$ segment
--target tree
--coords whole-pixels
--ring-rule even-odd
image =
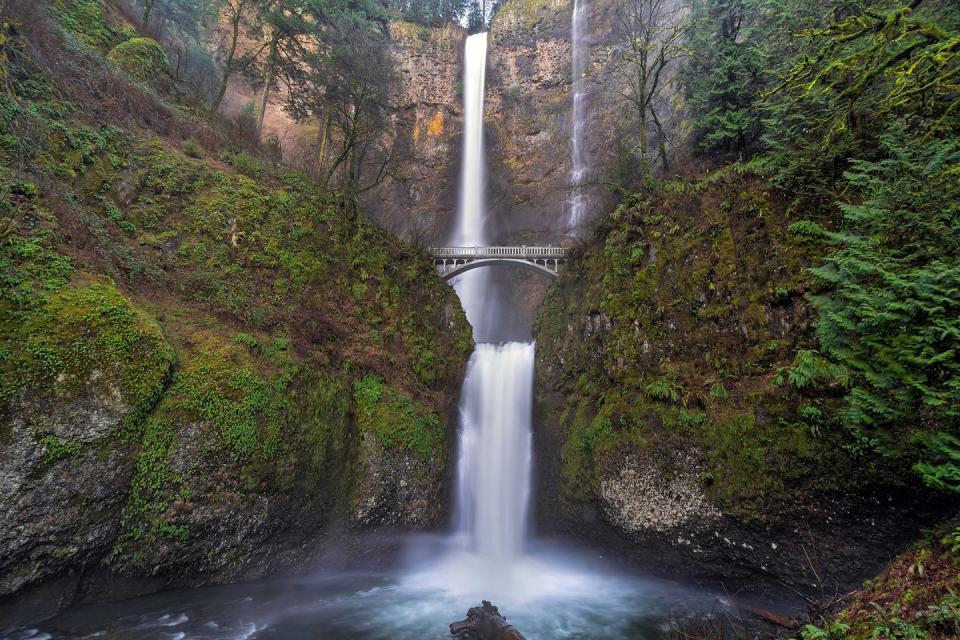
[[[144,0],[144,4],[143,11],[141,19],[141,23],[144,29],[148,28],[151,14],[156,4],[157,0]]]
[[[143,5],[141,17],[141,25],[145,31],[150,29],[150,22],[155,10],[162,15],[164,21],[176,24],[179,29],[187,31],[195,31],[199,16],[206,10],[209,0],[165,0],[161,3],[157,0],[141,0]]]
[[[324,65],[315,63],[329,54],[343,29],[356,25],[378,30],[385,38],[388,33],[389,16],[376,0],[269,0],[258,7],[260,45],[250,56],[258,63],[251,67],[258,72],[261,91],[258,102],[257,121],[258,136],[262,131],[263,121],[270,93],[278,83],[283,83],[289,92],[297,90],[297,85],[304,77],[304,64],[319,70]],[[385,41],[376,46],[386,50]]]
[[[405,20],[433,26],[437,26],[450,21],[458,22],[467,15],[468,7],[468,0],[387,0],[385,4],[387,8],[398,14]]]
[[[221,0],[217,8],[218,14],[225,20],[229,27],[225,42],[221,43],[223,61],[218,88],[211,105],[211,111],[218,111],[227,89],[230,78],[239,69],[243,66],[244,57],[237,55],[240,37],[245,29],[249,30],[248,20],[257,0]]]
[[[775,171],[774,181],[792,191],[805,192],[812,199],[829,195],[849,165],[848,158],[873,158],[884,148],[880,141],[891,122],[909,122],[905,134],[922,137],[955,135],[960,118],[960,9],[955,3],[880,0],[868,6],[847,7],[824,26],[805,30],[806,50],[792,60],[780,83],[768,93],[769,119],[779,125],[769,129],[763,140],[773,151],[770,164]]]
[[[769,121],[778,132],[791,127],[788,114],[776,113],[776,106],[768,101],[766,95],[786,72],[786,66],[811,50],[812,40],[797,35],[821,29],[840,4],[838,0],[691,0],[691,26],[684,39],[688,55],[678,74],[685,100],[692,141],[698,150],[709,154],[735,153],[739,156],[764,149],[764,122]]]
[[[843,5],[827,16],[826,24],[805,30],[806,47],[788,63],[780,83],[768,93],[770,118],[764,138],[771,150],[766,160],[776,183],[805,196],[803,204],[823,210],[823,202],[841,200],[830,232],[805,221],[793,226],[824,238],[832,250],[812,272],[816,280],[817,335],[821,353],[845,382],[845,407],[841,417],[862,446],[892,457],[910,456],[924,481],[938,488],[960,490],[960,190],[960,8],[954,3],[883,0],[867,5]]]
[[[297,74],[298,67],[307,55],[303,45],[305,37],[319,29],[320,25],[311,19],[311,12],[315,3],[310,0],[269,0],[257,4],[256,28],[260,39],[259,46],[249,53],[243,65],[246,70],[252,70],[259,76],[260,92],[257,105],[256,131],[258,138],[262,135],[263,123],[271,91],[276,87],[278,81],[284,81]]]
[[[761,130],[761,114],[760,93],[770,83],[769,61],[756,37],[756,22],[761,11],[759,0],[693,0],[691,26],[684,41],[690,55],[680,74],[692,128],[693,143],[703,150],[742,153],[758,141]]]
[[[358,194],[380,183],[385,177],[392,155],[389,109],[389,88],[394,80],[382,15],[374,11],[351,10],[326,14],[323,19],[324,28],[316,33],[300,66],[296,69],[288,88],[286,109],[298,122],[316,118],[320,123],[317,147],[317,173],[322,182],[329,184],[336,180],[341,189],[351,194]]]
[[[849,386],[843,418],[848,425],[882,450],[892,451],[903,445],[903,434],[918,434],[924,443],[944,443],[960,434],[960,235],[956,232],[960,213],[957,178],[960,173],[960,139],[922,142],[897,129],[882,137],[884,159],[854,161],[846,178],[864,199],[860,204],[842,204],[843,230],[824,234],[836,249],[813,273],[823,291],[813,299],[820,313],[816,328],[822,352],[847,370]]]
[[[617,0],[616,9],[619,43],[616,53],[620,63],[617,68],[624,88],[617,93],[632,109],[637,120],[639,137],[637,147],[640,156],[641,176],[645,183],[651,180],[649,156],[649,122],[653,123],[658,135],[658,151],[663,167],[669,167],[663,127],[655,108],[655,101],[659,96],[665,82],[668,68],[683,52],[681,40],[687,28],[681,5],[665,0]]]
[[[480,1],[474,0],[470,5],[467,15],[467,28],[469,33],[473,34],[484,30],[486,26],[483,10]]]

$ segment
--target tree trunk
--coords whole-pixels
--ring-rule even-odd
[[[663,168],[665,171],[669,171],[669,163],[666,148],[663,128],[655,111],[651,104],[650,112],[657,131],[658,139],[658,151]]]
[[[265,113],[267,107],[270,90],[273,80],[274,73],[277,54],[278,43],[275,39],[271,41],[267,62],[264,73],[264,83],[260,98],[256,131],[258,140],[261,138]]]
[[[231,43],[225,63],[217,94],[212,104],[211,109],[213,112],[217,112],[223,99],[228,85],[229,79],[233,71],[233,63],[238,43],[241,14],[239,9],[237,13],[232,20],[232,26]]]
[[[142,26],[145,30],[148,27],[150,16],[154,7],[156,0],[146,0],[144,4],[144,8],[142,18]]]
[[[323,173],[323,168],[325,157],[326,148],[330,125],[331,115],[327,113],[319,131],[318,148],[316,162],[316,171],[317,181],[321,180]],[[327,186],[325,182],[323,186]]]
[[[639,115],[640,121],[640,138],[639,142],[641,165],[641,177],[645,185],[651,181],[651,177],[648,154],[649,134],[646,113],[641,111]]]

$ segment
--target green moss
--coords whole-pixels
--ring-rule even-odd
[[[136,31],[131,25],[120,22],[115,15],[111,15],[106,3],[102,0],[56,0],[53,4],[58,21],[65,30],[78,36],[81,40],[105,54],[120,42],[136,36]]]
[[[146,37],[134,37],[115,46],[107,55],[107,59],[134,79],[144,82],[155,82],[158,76],[165,76],[169,74],[169,62],[162,48],[156,40]]]
[[[111,555],[114,560],[120,559],[124,563],[135,563],[147,554],[149,546],[157,537],[176,530],[168,518],[167,512],[171,496],[176,495],[183,486],[183,480],[168,471],[168,457],[176,445],[177,439],[173,422],[164,417],[152,416],[147,419],[141,432],[140,451],[131,485],[129,497],[121,522],[123,532]]]
[[[122,397],[133,409],[130,419],[135,420],[143,416],[156,401],[163,389],[174,360],[172,352],[154,321],[132,306],[128,300],[113,287],[103,282],[80,286],[69,286],[46,297],[45,304],[39,305],[26,318],[21,314],[22,323],[12,336],[7,351],[11,354],[5,359],[4,367],[9,373],[5,377],[3,392],[7,398],[21,388],[51,385],[54,393],[61,395],[73,395],[86,388],[94,375],[112,382],[124,381],[120,386]]]
[[[374,436],[385,447],[414,451],[426,460],[443,458],[444,426],[437,414],[408,396],[384,384],[383,380],[376,376],[368,374],[354,384],[354,390],[358,424],[361,430]]]
[[[89,282],[76,277],[72,262],[51,249],[44,233],[31,236],[11,235],[0,249],[0,269],[2,281],[0,297],[0,370],[3,374],[0,386],[0,402],[27,388],[42,388],[59,396],[73,396],[97,380],[119,385],[124,400],[132,409],[129,421],[140,419],[156,401],[162,391],[174,361],[173,354],[156,322],[134,306],[115,286],[105,282]]]
[[[54,435],[49,435],[42,438],[39,443],[44,450],[43,455],[43,463],[50,464],[68,456],[77,455],[83,448],[83,444],[78,442],[72,442],[66,441]]]
[[[572,407],[572,415],[561,423],[566,426],[567,433],[561,453],[565,495],[576,499],[590,495],[595,489],[594,445],[596,440],[596,434],[593,430],[594,422],[592,408],[589,402],[584,401]]]
[[[311,493],[343,484],[334,476],[349,447],[350,394],[340,380],[313,368],[300,365],[281,349],[272,354],[248,349],[249,340],[229,341],[215,335],[193,335],[193,350],[178,369],[166,394],[141,431],[139,456],[123,521],[124,533],[112,556],[121,567],[139,567],[162,540],[187,540],[191,534],[173,506],[173,502],[190,500],[194,478],[171,470],[171,459],[181,446],[181,431],[189,429],[190,446],[224,456],[218,467],[224,475],[242,480],[245,493],[272,491]],[[197,425],[199,434],[190,427]]]
[[[954,638],[960,636],[960,556],[942,541],[929,538],[896,558],[880,575],[864,584],[860,590],[853,593],[846,607],[829,620],[818,619],[816,624],[806,625],[801,634],[802,640],[871,640],[875,638]]]
[[[253,500],[261,496],[303,504],[347,507],[363,436],[443,462],[445,429],[440,417],[460,379],[473,340],[453,292],[438,279],[429,261],[364,221],[353,206],[298,172],[281,170],[243,153],[223,153],[223,163],[188,157],[192,144],[155,138],[148,128],[130,132],[95,120],[98,105],[68,103],[54,79],[39,73],[12,81],[13,92],[0,97],[0,401],[35,387],[61,400],[108,383],[135,409],[122,434],[101,445],[129,447],[138,457],[114,562],[137,573],[167,570],[171,556],[209,533],[189,530],[189,509],[218,505],[224,496],[202,494],[211,485],[198,476],[216,468],[217,490]],[[382,372],[380,399],[363,411],[354,404],[356,371]],[[116,62],[134,62],[133,74],[162,62],[150,42],[142,59],[135,43],[110,42]],[[63,2],[60,7],[80,21],[114,23],[107,4]],[[71,456],[73,443],[44,440],[48,457]],[[97,7],[103,12],[91,18],[82,13]],[[362,413],[367,428],[357,428]]]
[[[213,428],[217,445],[224,448],[239,462],[272,460],[278,453],[290,401],[289,386],[297,371],[296,365],[287,361],[279,371],[271,372],[252,360],[248,352],[237,345],[211,335],[197,345],[198,350],[182,363],[160,408],[164,413],[175,414],[179,422],[199,422]]]
[[[597,494],[596,478],[606,465],[614,464],[624,452],[648,450],[653,443],[666,448],[693,452],[702,458],[710,496],[727,512],[750,518],[777,505],[796,503],[796,498],[840,488],[842,470],[851,468],[831,397],[816,400],[815,417],[798,392],[771,384],[779,371],[786,378],[794,353],[814,342],[808,327],[808,309],[798,293],[807,289],[805,267],[811,249],[791,241],[786,229],[790,220],[758,176],[722,172],[700,180],[672,182],[656,193],[636,195],[602,224],[596,240],[574,258],[541,307],[535,329],[544,387],[546,405],[556,407],[545,423],[559,425],[564,486],[569,494],[588,498]],[[879,468],[861,463],[856,472],[873,473]]]

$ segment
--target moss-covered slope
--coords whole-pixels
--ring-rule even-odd
[[[803,394],[788,382],[806,371],[803,355],[812,343],[807,266],[818,250],[790,230],[785,207],[760,177],[728,169],[702,179],[665,183],[653,196],[638,196],[618,209],[570,265],[541,308],[536,328],[541,418],[538,436],[544,459],[540,481],[544,519],[584,534],[609,525],[641,560],[655,550],[660,567],[733,581],[767,575],[806,589],[814,581],[812,571],[846,582],[864,575],[917,524],[911,517],[892,517],[900,508],[908,513],[915,503],[890,498],[917,483],[909,469],[859,452],[857,444],[835,420],[837,401],[829,390]],[[857,529],[876,518],[894,518],[868,542]],[[804,550],[818,554],[815,568],[805,559]],[[558,521],[547,517],[552,512],[566,514]]]
[[[88,34],[95,20],[62,12],[79,7],[63,2],[58,23],[43,23],[54,40],[30,43],[28,31],[14,33],[5,69],[13,92],[0,94],[0,547],[0,598],[45,581],[99,567],[133,576],[157,575],[161,583],[245,578],[300,565],[335,518],[363,525],[430,526],[443,512],[449,417],[472,340],[455,294],[436,277],[430,262],[369,224],[351,204],[315,186],[302,174],[278,170],[229,147],[229,140],[175,105],[166,104],[108,63],[102,54],[133,33],[108,21]],[[117,123],[106,118],[118,102],[149,104],[151,111]],[[53,65],[41,64],[32,54],[33,47],[64,50]],[[210,149],[175,135],[180,122],[185,133],[207,132]],[[76,83],[92,60],[97,82]],[[376,380],[377,398],[361,390]],[[123,95],[101,94],[105,82]],[[85,31],[70,33],[73,18]]]
[[[806,625],[801,632],[802,640],[865,640],[877,638],[921,638],[931,640],[946,640],[960,637],[960,533],[955,524],[933,531],[923,540],[900,555],[876,577],[867,581],[858,591],[836,595],[834,603],[842,609],[830,615],[817,617],[816,624]]]

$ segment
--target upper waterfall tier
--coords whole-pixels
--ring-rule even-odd
[[[457,220],[451,240],[454,246],[485,244],[488,239],[486,225],[486,165],[485,161],[483,127],[487,43],[487,34],[483,32],[468,37],[465,46],[463,87],[464,109],[464,123]]]

